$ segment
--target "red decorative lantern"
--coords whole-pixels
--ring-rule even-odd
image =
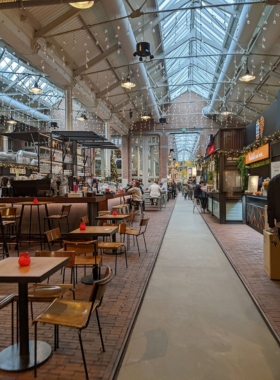
[[[116,210],[113,210],[112,215],[116,216],[118,214]]]
[[[38,204],[38,199],[36,198],[34,198],[33,202],[34,204]]]
[[[86,224],[83,222],[81,222],[80,225],[79,229],[80,227],[80,230],[86,230]]]
[[[19,257],[18,262],[20,266],[29,266],[31,261],[30,257],[28,252],[22,252]]]

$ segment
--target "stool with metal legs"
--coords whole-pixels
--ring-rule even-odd
[[[55,220],[58,221],[58,226],[60,229],[61,230],[60,222],[61,220],[65,220],[67,221],[68,233],[70,233],[69,222],[69,216],[72,205],[63,205],[61,208],[61,213],[57,215],[51,215],[44,218],[44,231],[46,231],[45,226],[45,222],[47,221],[51,221],[52,223],[52,230],[53,228],[53,224]]]

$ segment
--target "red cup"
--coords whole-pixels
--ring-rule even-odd
[[[105,189],[105,192],[109,192],[111,190],[109,189]]]
[[[112,215],[116,216],[118,214],[116,210],[113,210]]]
[[[79,229],[80,227],[80,230],[86,230],[86,224],[83,222],[81,222],[80,225]]]
[[[34,204],[38,204],[38,199],[36,198],[34,198],[33,202]]]
[[[28,252],[22,252],[19,257],[18,262],[20,266],[29,266],[31,261],[30,257]]]

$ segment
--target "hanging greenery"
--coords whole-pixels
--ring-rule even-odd
[[[270,142],[277,141],[275,140],[280,140],[280,131],[276,131],[273,135],[271,135],[264,137],[265,138],[255,140],[255,142],[251,144],[244,148],[243,149],[242,153],[247,153],[252,151]]]
[[[117,158],[121,158],[121,149],[116,150],[116,153],[115,154]]]
[[[214,158],[214,168],[215,174],[217,174],[218,176],[219,172],[219,157],[217,154]]]
[[[245,156],[243,153],[237,160],[238,166],[237,164],[237,169],[240,171],[242,184],[242,190],[247,190],[248,186],[248,166],[246,166],[245,161]]]
[[[118,178],[117,167],[113,158],[111,158],[111,180],[114,182],[118,182]]]

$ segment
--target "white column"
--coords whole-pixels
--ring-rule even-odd
[[[109,176],[110,175],[111,169],[111,160],[110,162],[111,156],[111,151],[110,149],[106,149],[104,150],[105,162],[105,167],[107,168],[107,172]],[[110,140],[110,127],[109,122],[106,121],[105,124],[105,137],[109,142]]]
[[[67,86],[66,90],[65,103],[65,115],[66,127],[66,131],[73,131],[73,119],[72,100],[72,88],[71,86]]]

